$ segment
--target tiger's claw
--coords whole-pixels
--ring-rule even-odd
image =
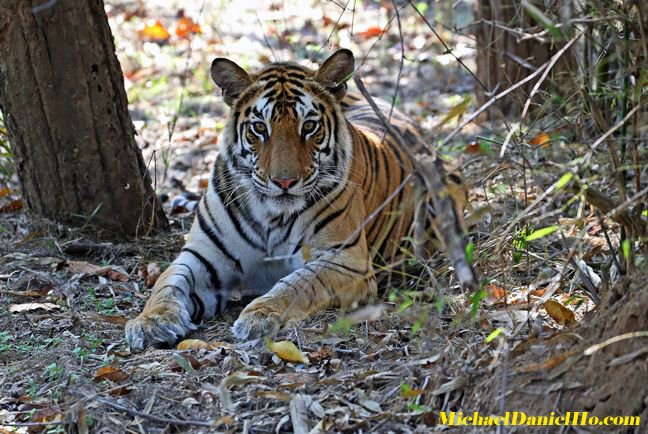
[[[164,343],[172,345],[180,339],[197,328],[192,322],[186,309],[179,304],[174,303],[169,305],[158,306],[154,309],[148,312],[146,310],[136,318],[127,322],[125,330],[126,340],[130,348],[131,352],[140,352],[150,345]]]
[[[233,333],[236,338],[242,340],[250,340],[266,336],[273,337],[279,332],[282,327],[282,322],[279,316],[275,314],[268,314],[258,311],[247,312],[243,311],[239,317],[235,322],[232,328]]]

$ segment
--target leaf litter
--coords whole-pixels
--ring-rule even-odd
[[[13,189],[2,190],[0,208],[12,230],[1,232],[0,297],[10,308],[3,311],[0,338],[1,422],[24,421],[26,412],[37,410],[29,421],[77,421],[77,401],[84,400],[83,414],[101,429],[112,432],[165,427],[162,423],[136,417],[102,405],[92,397],[104,397],[130,409],[175,419],[205,421],[236,431],[269,432],[298,430],[428,432],[440,408],[461,408],[470,398],[468,390],[491,374],[490,365],[498,356],[502,336],[511,336],[519,326],[541,321],[542,327],[515,337],[519,352],[544,351],[548,341],[594,306],[580,291],[580,277],[568,270],[553,299],[542,301],[547,289],[559,285],[550,278],[564,270],[549,256],[530,259],[538,264],[530,282],[518,270],[520,262],[499,268],[475,255],[478,272],[498,279],[488,289],[484,306],[473,319],[469,301],[455,286],[444,260],[434,257],[436,286],[413,279],[390,280],[383,302],[362,307],[350,313],[324,312],[278,337],[272,346],[236,342],[229,329],[244,303],[238,302],[174,349],[154,349],[132,356],[124,346],[123,323],[140,311],[162,268],[176,256],[192,217],[190,209],[172,205],[171,197],[184,194],[193,199],[208,186],[208,170],[215,157],[218,133],[223,129],[225,110],[205,70],[215,56],[228,56],[257,68],[272,58],[256,19],[266,26],[274,50],[283,58],[309,58],[327,39],[327,34],[337,28],[341,44],[364,54],[374,42],[385,41],[386,56],[370,56],[363,65],[363,75],[372,93],[390,101],[395,83],[391,78],[401,52],[392,28],[383,36],[387,5],[371,5],[369,13],[342,16],[338,24],[339,7],[330,1],[304,14],[273,15],[272,7],[257,8],[231,23],[224,19],[237,5],[212,10],[171,2],[155,2],[156,8],[137,2],[105,2],[116,40],[139,142],[176,233],[162,237],[144,237],[134,246],[99,244],[75,232],[51,227],[41,235],[27,223]],[[407,61],[398,96],[400,107],[428,130],[446,131],[472,107],[470,79],[460,67]],[[506,164],[492,168],[486,160],[492,153],[489,143],[472,138],[457,142],[458,158],[482,158],[467,174],[469,183],[482,177],[484,184],[469,191],[469,201],[475,209],[484,209],[477,232],[489,233],[525,200],[535,200],[543,189],[511,181]],[[560,229],[535,234],[519,231],[509,245],[509,260],[535,242],[537,256],[560,244],[556,233],[561,230],[569,240],[582,238],[584,263],[577,262],[579,272],[596,281],[591,259],[608,251],[597,217],[588,212],[582,219],[560,220]],[[437,42],[414,17],[403,13],[408,56],[423,59]],[[521,372],[530,374],[549,369],[562,375],[579,362],[577,356],[565,352],[522,367]],[[528,142],[539,152],[553,153],[558,141],[553,132],[540,132]],[[645,355],[645,346],[610,360],[611,366],[629,364]],[[478,254],[497,257],[495,237],[481,239]],[[446,32],[445,37],[456,44],[471,44],[468,38]],[[406,290],[389,295],[395,287],[410,288],[418,288],[419,296]],[[487,336],[501,329],[499,336],[486,343]],[[51,277],[48,288],[38,278]],[[588,224],[584,237],[577,225]],[[49,308],[14,307],[39,304]],[[442,304],[437,293],[446,287]],[[66,253],[72,245],[80,253]],[[383,24],[367,17],[373,13]],[[26,297],[39,299],[25,304]]]

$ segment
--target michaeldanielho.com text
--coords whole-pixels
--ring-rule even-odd
[[[550,416],[528,416],[522,412],[506,412],[504,416],[480,416],[478,412],[475,412],[471,415],[465,415],[461,412],[440,412],[440,425],[461,426],[459,425],[480,426],[506,425],[561,426],[590,425],[605,426],[640,426],[640,416],[609,416],[604,418],[600,418],[595,416],[588,416],[588,412],[569,412],[562,416],[556,416],[553,411]]]

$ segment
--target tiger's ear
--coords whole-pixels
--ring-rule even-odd
[[[211,69],[211,76],[216,85],[222,90],[223,97],[225,102],[228,106],[232,106],[241,93],[254,82],[247,72],[235,63],[225,58],[217,58],[212,62]]]
[[[353,75],[354,69],[354,57],[352,52],[347,49],[340,49],[328,58],[315,74],[315,80],[324,86],[339,100],[343,98],[346,92],[346,81]]]

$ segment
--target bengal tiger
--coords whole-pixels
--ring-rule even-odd
[[[414,191],[412,181],[413,163],[362,97],[346,93],[346,82],[355,71],[352,51],[341,49],[333,54],[316,71],[295,63],[274,63],[250,74],[229,59],[216,58],[211,65],[211,75],[231,110],[219,143],[221,147],[213,169],[208,187],[197,208],[195,219],[180,254],[158,279],[141,314],[126,324],[126,339],[133,351],[139,351],[152,344],[163,343],[172,344],[197,328],[198,324],[223,310],[232,290],[238,288],[260,295],[246,306],[231,328],[236,339],[247,339],[275,335],[283,327],[303,320],[313,313],[329,308],[349,309],[375,296],[377,292],[373,263],[396,255],[412,224]],[[420,133],[412,120],[383,102],[381,107],[402,136],[414,138]]]

